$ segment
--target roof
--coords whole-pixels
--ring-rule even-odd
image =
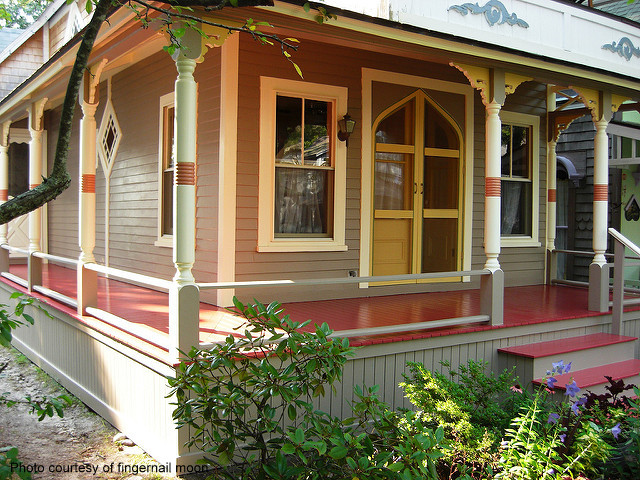
[[[0,52],[4,51],[10,44],[25,31],[21,29],[11,28],[0,28]]]
[[[594,7],[602,11],[609,13],[638,22],[640,22],[640,2],[636,1],[629,4],[627,0],[602,0],[596,4],[594,1]]]

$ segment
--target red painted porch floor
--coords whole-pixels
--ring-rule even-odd
[[[289,303],[282,306],[292,319],[301,322],[311,318],[317,324],[327,322],[334,331],[413,323],[449,318],[479,315],[480,295],[479,289],[465,291],[438,292],[333,300]],[[505,288],[504,325],[497,327],[481,324],[470,324],[451,327],[352,339],[352,344],[360,345],[391,342],[508,327],[603,315],[587,310],[587,290],[575,287],[538,285]],[[98,293],[98,308],[150,329],[168,333],[168,294],[131,285],[120,281],[99,277]],[[233,328],[239,324],[238,319],[222,308],[202,303],[200,309],[200,337],[202,342],[211,342],[221,340],[223,335],[233,332]],[[43,266],[43,282],[44,286],[75,299],[76,295],[76,271],[50,264]],[[9,272],[26,279],[26,265],[12,265]],[[77,317],[74,309],[47,298],[48,303],[63,311]],[[24,290],[3,277],[2,281]],[[640,306],[632,309],[640,310]]]

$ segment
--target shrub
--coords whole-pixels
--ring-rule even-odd
[[[215,469],[213,477],[233,479],[328,479],[357,478],[361,480],[394,479],[435,479],[435,460],[441,455],[439,446],[443,439],[443,429],[432,430],[413,420],[416,414],[393,412],[376,397],[377,386],[366,389],[356,388],[352,418],[343,420],[314,409],[314,398],[325,394],[325,389],[341,378],[343,365],[354,352],[346,340],[328,338],[332,332],[326,324],[315,326],[314,333],[300,330],[309,323],[298,324],[283,314],[278,303],[245,305],[234,299],[235,311],[247,320],[243,336],[231,335],[210,350],[192,349],[169,382],[177,401],[173,415],[178,427],[191,427],[188,446],[204,451],[206,463]]]
[[[585,408],[587,396],[578,396],[579,389],[574,380],[565,386],[565,402],[551,401],[550,396],[554,394],[555,374],[569,373],[572,364],[565,365],[561,361],[554,364],[545,381],[533,397],[522,407],[520,415],[514,419],[511,428],[507,429],[497,479],[516,479],[529,480],[574,478],[579,475],[583,474],[600,476],[598,465],[602,465],[611,455],[612,448],[609,441],[614,433],[604,425],[596,422],[591,412]]]
[[[505,430],[517,412],[525,396],[517,386],[517,380],[512,371],[505,370],[497,376],[492,373],[486,374],[487,362],[469,360],[466,366],[461,364],[458,372],[452,370],[447,362],[442,363],[448,370],[448,376],[441,373],[428,370],[422,364],[408,363],[411,375],[405,375],[405,382],[401,383],[409,400],[417,407],[419,419],[432,428],[443,427],[447,437],[451,439],[450,447],[441,463],[441,470],[449,470],[448,475],[451,479],[465,474],[473,478],[482,478],[491,472],[491,467],[498,462],[497,450]]]

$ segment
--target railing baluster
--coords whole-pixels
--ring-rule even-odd
[[[613,297],[611,334],[619,335],[621,331],[623,308],[624,284],[624,276],[625,246],[617,237],[615,240],[614,255],[614,280]]]

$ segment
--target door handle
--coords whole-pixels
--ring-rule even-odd
[[[417,192],[417,182],[414,182],[414,194],[418,193]]]
[[[420,185],[420,194],[423,194],[424,192],[424,185],[422,182]]]

